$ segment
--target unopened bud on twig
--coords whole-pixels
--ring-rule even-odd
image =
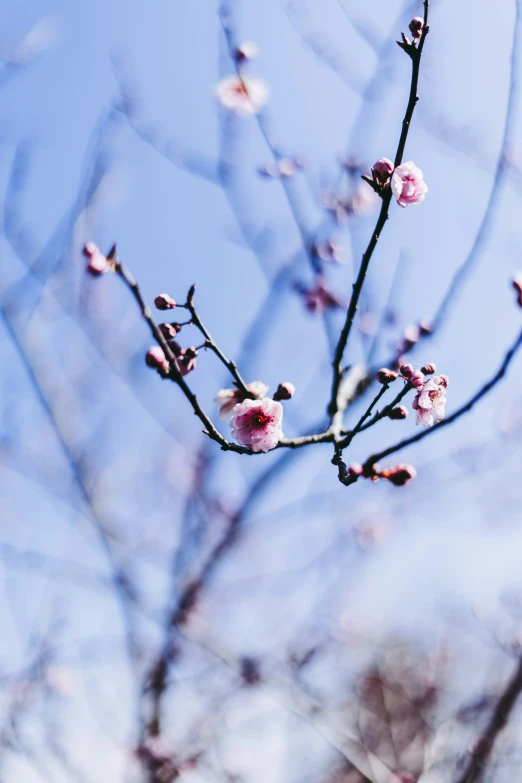
[[[414,467],[410,465],[401,464],[391,468],[380,472],[379,476],[388,480],[396,486],[403,486],[416,477],[417,473]]]
[[[250,60],[256,58],[259,54],[260,49],[257,43],[250,41],[246,41],[237,47],[235,52],[235,56],[237,63],[242,62],[246,60]]]
[[[418,370],[415,370],[410,377],[409,382],[414,388],[418,388],[424,385],[425,380],[422,371]]]
[[[412,365],[408,363],[409,364],[404,364],[400,366],[400,372],[403,377],[408,380],[409,380],[412,375],[414,370]]]
[[[167,294],[159,294],[155,299],[155,305],[158,310],[165,310],[172,309],[176,307],[176,302]]]
[[[389,384],[396,380],[398,373],[394,371],[387,368],[381,368],[376,375],[376,379],[379,383],[383,384]]]
[[[433,363],[428,363],[421,368],[421,372],[425,374],[426,375],[430,375],[435,373],[436,371],[436,365]]]
[[[157,346],[152,346],[147,352],[145,359],[147,365],[152,368],[162,372],[167,372],[169,368],[168,362],[161,347]]]
[[[277,401],[282,401],[291,399],[295,393],[295,386],[290,382],[284,382],[279,385],[276,391],[273,396],[273,399]]]
[[[388,180],[392,173],[394,169],[394,165],[392,161],[386,158],[381,158],[376,162],[372,168],[372,173],[373,179],[381,185],[382,185]]]
[[[181,325],[176,323],[161,323],[158,327],[166,340],[170,340],[175,338],[178,333],[181,329]]]
[[[415,40],[419,39],[422,33],[424,26],[424,21],[422,17],[416,17],[411,20],[409,25],[409,29],[412,35]]]
[[[406,418],[408,414],[406,407],[401,405],[393,408],[388,412],[388,417],[393,420],[401,420]]]
[[[88,273],[94,276],[99,276],[110,271],[114,271],[114,263],[111,258],[107,258],[100,250],[97,245],[92,242],[88,242],[84,246],[82,251],[84,256],[88,259],[88,263],[86,269]]]

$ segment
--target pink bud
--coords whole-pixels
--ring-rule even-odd
[[[414,369],[413,371],[413,366],[410,364],[403,364],[400,368],[400,372],[402,376],[406,379],[408,379],[412,376]]]
[[[418,388],[424,385],[425,379],[423,374],[420,370],[416,370],[410,377],[409,382],[414,388]]]
[[[295,393],[295,386],[290,382],[284,382],[279,385],[276,391],[273,396],[273,399],[277,401],[282,401],[291,399]]]
[[[425,336],[432,333],[433,329],[433,325],[431,321],[426,318],[420,322],[419,326],[420,334],[423,336]]]
[[[436,371],[436,365],[433,363],[427,363],[427,364],[423,366],[421,371],[425,374],[427,375],[434,374]]]
[[[381,368],[376,375],[376,380],[383,385],[392,383],[398,377],[398,373],[394,371],[387,368]]]
[[[165,323],[161,323],[158,327],[162,334],[167,340],[174,339],[181,328],[180,324],[172,323],[173,324]]]
[[[515,276],[512,281],[513,286],[517,293],[517,302],[519,306],[522,306],[522,273],[518,272]]]
[[[403,406],[398,406],[391,409],[389,413],[388,412],[388,417],[393,420],[401,420],[406,418],[408,414],[408,410]]]
[[[157,346],[153,346],[148,351],[145,358],[146,364],[150,367],[162,372],[166,373],[169,368],[168,362],[161,347]]]
[[[396,486],[403,486],[416,477],[416,471],[414,467],[410,465],[401,464],[383,471],[378,475],[381,477],[387,479]]]
[[[373,179],[381,184],[385,183],[392,173],[394,169],[394,165],[392,161],[386,158],[381,158],[376,162],[372,168],[372,173]]]
[[[251,41],[247,41],[237,47],[235,54],[236,60],[238,62],[242,62],[245,60],[250,60],[256,58],[259,54],[259,47],[257,43]]]
[[[93,276],[99,276],[113,270],[114,268],[112,261],[102,254],[98,247],[92,242],[87,242],[82,251],[84,255],[88,260],[86,271]]]
[[[167,294],[160,294],[155,299],[155,305],[158,310],[166,310],[171,309],[176,307],[176,302]]]
[[[405,329],[403,334],[405,341],[409,343],[414,344],[419,341],[420,335],[420,328],[416,325],[408,325]]]
[[[411,21],[409,25],[409,29],[414,39],[418,39],[420,36],[424,27],[424,22],[423,18],[419,17],[414,17]]]
[[[352,463],[348,468],[348,473],[353,477],[357,477],[357,478],[363,475],[364,471],[363,467],[361,464],[357,463]]]

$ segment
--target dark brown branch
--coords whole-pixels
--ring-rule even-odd
[[[337,344],[333,361],[333,378],[331,395],[328,412],[333,419],[338,409],[338,395],[343,373],[342,363],[344,354],[358,307],[358,303],[362,290],[369,264],[383,228],[388,218],[388,211],[392,196],[389,185],[382,194],[382,204],[375,228],[363,257],[357,278],[354,285],[344,325]],[[401,164],[413,113],[418,99],[418,87],[420,62],[426,36],[429,30],[428,26],[429,0],[424,0],[424,26],[418,46],[411,51],[412,69],[410,92],[394,163],[395,167]]]
[[[357,431],[360,432],[368,429],[379,421],[387,417],[393,408],[397,406],[408,392],[412,388],[410,384],[406,384],[396,397],[380,411],[379,411],[373,416],[371,420],[361,426]],[[344,449],[350,443],[353,430],[343,433],[347,437],[341,442],[340,446]]]
[[[471,755],[464,771],[457,783],[474,783],[481,777],[499,734],[506,726],[512,711],[522,691],[522,656],[513,675],[499,699],[484,735],[480,738],[474,751]]]
[[[408,446],[421,440],[446,426],[450,425],[464,414],[470,411],[504,376],[508,368],[522,344],[522,330],[516,340],[505,356],[503,361],[496,374],[466,403],[445,419],[429,428],[422,430],[415,435],[405,439],[383,451],[372,455],[366,462],[366,466],[372,466],[381,459],[386,457],[403,449]]]

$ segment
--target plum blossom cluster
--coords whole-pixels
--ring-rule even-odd
[[[392,161],[387,158],[381,158],[373,166],[371,172],[371,178],[363,175],[363,179],[371,186],[376,193],[382,197],[389,188],[400,206],[404,207],[424,201],[428,188],[424,180],[422,170],[417,167],[413,161],[408,161],[395,167]]]
[[[180,308],[188,313],[188,320],[174,320],[156,324],[136,282],[117,258],[115,246],[106,256],[90,241],[84,248],[88,272],[96,277],[111,271],[120,276],[131,292],[156,342],[145,355],[146,363],[179,387],[203,426],[203,431],[224,450],[243,455],[268,452],[275,448],[298,448],[312,444],[330,444],[333,449],[332,463],[337,466],[339,481],[347,486],[363,478],[373,481],[384,480],[395,486],[405,486],[416,477],[415,466],[402,463],[380,468],[378,463],[429,433],[421,431],[367,458],[366,462],[346,464],[342,457],[356,435],[384,420],[401,421],[408,418],[407,394],[412,393],[417,425],[429,428],[444,422],[448,377],[437,373],[433,362],[416,369],[405,358],[422,336],[431,333],[433,327],[427,321],[411,324],[404,329],[391,369],[383,368],[375,375],[366,368],[348,367],[346,360],[347,347],[360,305],[360,299],[371,259],[388,217],[388,210],[393,197],[402,208],[423,202],[428,190],[421,170],[411,160],[403,162],[407,137],[418,96],[419,63],[427,33],[429,0],[424,0],[424,18],[415,17],[408,26],[413,40],[403,35],[399,45],[413,59],[411,88],[394,161],[381,157],[372,167],[370,176],[362,175],[367,185],[362,186],[359,179],[360,168],[351,162],[344,166],[352,179],[349,194],[334,195],[324,205],[340,223],[346,216],[370,211],[370,200],[382,200],[379,214],[347,301],[331,293],[325,282],[325,264],[342,262],[342,252],[338,242],[317,232],[305,244],[314,272],[312,285],[295,285],[309,311],[322,312],[337,309],[344,322],[333,346],[331,388],[326,409],[328,419],[323,431],[285,439],[283,432],[283,402],[294,397],[295,387],[289,382],[280,384],[271,398],[267,385],[261,381],[246,383],[235,363],[226,356],[203,324],[194,304],[194,285],[189,291],[185,303],[179,304],[168,294],[159,294],[155,300],[156,309],[165,314]],[[240,115],[257,114],[268,100],[268,84],[245,73],[246,65],[257,55],[257,46],[249,43],[234,48],[227,36],[236,73],[221,80],[216,89],[217,98],[225,109]],[[218,392],[219,418],[229,421],[231,441],[218,429],[192,389],[187,378],[206,353],[212,353],[226,368],[232,377],[233,385]],[[377,391],[359,420],[349,429],[344,429],[350,403],[367,392],[376,379]],[[275,153],[276,165],[263,173],[280,179],[290,176],[300,167],[297,157],[280,159]],[[467,410],[501,377],[510,358],[522,343],[522,334],[498,374],[465,406],[447,419],[448,423]],[[198,330],[204,339],[201,345],[182,346],[186,327]],[[522,307],[522,272],[512,281]],[[382,400],[396,380],[399,392]]]

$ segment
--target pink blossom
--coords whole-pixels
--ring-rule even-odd
[[[219,418],[226,419],[230,417],[235,406],[247,399],[243,391],[239,388],[221,389],[214,400],[219,403]],[[247,384],[246,388],[254,395],[256,399],[261,399],[265,397],[269,387],[261,381],[257,381]]]
[[[424,426],[430,426],[441,421],[445,415],[445,407],[446,403],[445,390],[448,384],[448,380],[446,376],[440,375],[435,375],[424,383],[418,390],[417,395],[413,401],[413,409],[417,411],[417,424],[421,424]]]
[[[416,167],[412,161],[408,161],[395,169],[392,175],[391,182],[391,189],[400,207],[406,207],[407,205],[419,203],[423,201],[428,190],[427,186],[423,179],[422,171]]]
[[[264,80],[253,77],[233,75],[224,78],[218,84],[216,88],[216,96],[223,107],[236,113],[243,116],[257,114],[267,102],[269,97],[269,86]]]
[[[240,445],[249,447],[255,452],[266,452],[274,448],[283,436],[281,426],[283,415],[283,408],[281,403],[267,398],[260,400],[246,400],[235,405],[231,421],[232,435]]]

